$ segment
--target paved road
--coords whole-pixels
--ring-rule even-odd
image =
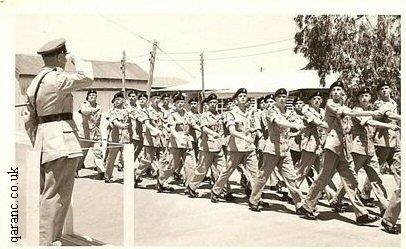
[[[140,184],[142,188],[135,189],[135,245],[150,246],[324,246],[375,246],[400,247],[400,235],[393,235],[385,233],[381,230],[379,221],[369,226],[360,227],[354,224],[354,213],[348,212],[340,215],[330,211],[328,207],[320,206],[321,220],[311,221],[299,218],[295,215],[293,206],[280,201],[280,195],[266,190],[266,201],[271,203],[271,207],[257,214],[248,210],[244,195],[235,183],[238,177],[235,173],[232,177],[234,183],[232,187],[239,198],[238,203],[222,203],[212,204],[209,199],[209,190],[207,184],[199,191],[203,196],[197,199],[191,199],[183,195],[183,188],[178,187],[175,194],[158,194],[154,189],[155,180],[146,179]],[[94,171],[87,169],[81,171],[81,178],[76,180],[73,196],[75,231],[113,245],[123,245],[123,186],[120,182],[109,184],[93,179]],[[25,180],[24,169],[28,166],[25,161],[24,152],[30,147],[25,144],[16,144],[16,162],[20,169],[22,186]],[[395,184],[392,176],[386,174],[383,179],[389,193],[393,191]],[[122,179],[122,173],[115,170],[114,174],[118,179]],[[24,201],[27,194],[21,190],[20,198]],[[377,207],[370,212],[379,212]],[[25,222],[26,217],[22,217],[21,223]],[[22,203],[21,208],[25,209],[25,203]],[[362,179],[366,176],[360,173]]]

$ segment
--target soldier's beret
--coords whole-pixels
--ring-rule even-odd
[[[358,97],[363,94],[367,94],[365,93],[372,95],[372,94],[371,90],[367,87],[365,87],[363,88],[357,92],[356,96]]]
[[[192,97],[194,98],[190,98],[188,102],[189,104],[193,102],[196,102],[197,104],[198,100],[196,97]]]
[[[264,96],[262,96],[258,98],[257,101],[259,103],[264,102]]]
[[[176,102],[176,101],[185,100],[185,96],[180,92],[177,92],[173,97],[173,101]]]
[[[390,87],[390,85],[385,81],[380,81],[378,85],[377,86],[376,90],[379,91],[382,87],[386,86]]]
[[[138,95],[138,99],[143,98],[141,97],[148,98],[147,94],[143,92],[142,92]]]
[[[296,97],[295,99],[294,97],[293,104],[294,106],[298,101],[302,101],[303,103],[303,99],[300,97]]]
[[[132,94],[136,94],[136,91],[134,90],[130,90],[127,95],[128,96],[130,96]]]
[[[217,100],[218,98],[216,94],[212,93],[205,99],[206,101],[207,102],[208,102],[212,100]]]
[[[264,97],[264,101],[267,101],[269,99],[273,99],[274,97],[274,95],[272,94],[268,94]]]
[[[343,82],[339,80],[335,82],[330,86],[329,91],[329,92],[335,87],[342,87],[340,88],[345,89],[344,86]]]
[[[150,94],[151,99],[153,97],[159,97],[160,95],[160,93],[156,91],[152,92]]]
[[[309,97],[309,99],[312,99],[314,97],[319,96],[317,97],[322,97],[321,93],[319,92],[321,91],[315,91],[317,92],[313,92]]]
[[[226,105],[232,101],[232,99],[230,98],[225,98],[223,101],[224,105]]]
[[[50,55],[62,53],[66,53],[67,52],[65,44],[66,42],[67,41],[63,38],[58,38],[60,39],[53,40],[43,45],[37,52],[37,54],[44,55]]]
[[[121,92],[117,92],[113,97],[112,101],[113,103],[115,99],[118,98],[124,98],[124,93],[120,91]]]
[[[239,94],[243,93],[247,94],[247,90],[244,88],[240,88],[240,90],[239,88],[233,96],[232,99],[233,99],[237,98]]]
[[[287,90],[285,88],[282,88],[278,89],[275,93],[275,97],[279,96],[277,95],[283,95],[281,94],[287,95]]]
[[[161,96],[162,99],[168,97],[169,97],[171,96],[167,93],[163,93]]]
[[[87,96],[92,93],[97,94],[97,91],[93,89],[91,89],[87,91]]]

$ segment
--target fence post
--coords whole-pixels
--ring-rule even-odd
[[[124,217],[124,246],[127,247],[134,246],[134,171],[135,167],[134,162],[134,148],[132,144],[125,144],[123,149],[124,165],[124,185],[123,198],[124,208],[123,213]]]

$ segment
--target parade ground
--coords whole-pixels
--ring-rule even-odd
[[[208,183],[204,183],[199,191],[202,197],[194,199],[186,197],[183,193],[184,188],[176,185],[174,193],[156,193],[154,179],[146,178],[140,184],[140,188],[134,189],[135,201],[135,246],[329,246],[386,247],[400,247],[401,235],[387,234],[381,230],[380,220],[367,226],[358,226],[354,224],[355,217],[352,212],[338,214],[331,211],[324,200],[319,204],[320,219],[316,221],[306,220],[298,217],[295,213],[294,206],[281,201],[281,195],[266,188],[265,193],[265,201],[270,203],[270,207],[258,213],[252,212],[248,208],[245,196],[237,183],[240,177],[236,171],[231,178],[231,185],[237,198],[236,203],[221,202],[214,204],[210,202],[210,191]],[[113,174],[115,181],[109,184],[95,179],[96,171],[91,170],[89,164],[86,169],[80,171],[80,178],[76,179],[73,195],[74,215],[74,226],[75,232],[80,233],[112,245],[123,245],[123,181],[123,174],[115,169]],[[22,172],[28,166],[23,156],[30,147],[22,136],[16,140],[16,162]],[[392,175],[384,175],[382,179],[390,196],[395,188],[395,182]],[[375,215],[379,212],[378,208],[371,208],[370,212]],[[362,171],[359,175],[362,183],[366,175]],[[303,190],[307,189],[307,185],[303,183]],[[337,174],[333,181],[338,182]]]

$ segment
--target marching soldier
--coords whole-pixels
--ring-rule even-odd
[[[83,169],[85,159],[88,152],[90,150],[92,151],[94,162],[98,172],[98,179],[104,179],[104,175],[105,169],[103,159],[103,153],[101,149],[101,132],[100,128],[101,114],[101,106],[96,103],[97,96],[97,92],[94,90],[89,90],[87,93],[86,100],[82,103],[78,112],[82,115],[82,126],[83,128],[80,141],[82,147],[83,156],[79,163],[79,167]]]
[[[268,138],[266,141],[263,153],[263,165],[261,168],[258,180],[254,186],[249,201],[249,206],[252,211],[260,211],[259,203],[260,201],[262,191],[273,170],[277,167],[283,178],[291,195],[296,207],[296,213],[299,215],[303,215],[309,218],[313,218],[310,212],[307,211],[302,207],[303,203],[303,197],[300,190],[296,186],[296,175],[291,156],[289,152],[289,129],[295,129],[300,132],[304,127],[302,123],[298,123],[289,121],[290,112],[286,107],[286,102],[287,92],[283,87],[275,92],[275,103],[269,110],[267,116]]]
[[[35,150],[41,152],[41,193],[39,207],[40,216],[39,221],[40,245],[44,246],[53,245],[61,245],[60,240],[65,219],[71,200],[76,169],[83,153],[78,139],[77,128],[72,118],[73,106],[73,91],[90,86],[94,77],[91,67],[83,66],[85,62],[71,59],[76,68],[76,72],[68,73],[64,70],[67,60],[66,55],[68,54],[65,44],[65,39],[61,38],[47,43],[36,52],[41,55],[45,65],[31,83],[27,90],[28,109],[29,115],[25,127]]]
[[[169,115],[168,124],[170,132],[168,147],[169,163],[167,167],[163,167],[159,172],[157,183],[157,192],[163,192],[163,188],[167,183],[168,179],[172,176],[175,170],[183,165],[185,172],[185,186],[188,185],[191,175],[196,167],[196,158],[191,144],[192,140],[190,133],[190,120],[184,107],[185,101],[185,96],[179,92],[173,96],[173,99],[175,110]]]
[[[145,129],[143,135],[143,141],[144,149],[137,168],[135,174],[135,186],[136,188],[141,181],[140,177],[144,171],[145,171],[149,168],[153,168],[158,171],[162,172],[162,168],[164,164],[166,146],[167,142],[165,136],[166,129],[164,121],[164,114],[159,106],[160,100],[160,96],[158,92],[151,92],[150,99],[150,106],[143,108],[140,114],[139,120],[144,124]],[[162,190],[172,190],[174,189],[164,186],[163,185]]]
[[[111,128],[109,137],[110,139],[109,149],[106,161],[106,165],[105,182],[109,183],[113,181],[111,180],[115,161],[123,143],[131,143],[130,128],[130,119],[128,111],[125,109],[124,100],[124,96],[123,92],[119,92],[114,95],[112,100],[114,107],[109,114],[109,124]]]
[[[291,129],[289,144],[290,148],[290,152],[294,167],[295,166],[296,166],[301,157],[302,150],[301,145],[302,134],[298,131],[292,131]],[[303,117],[302,110],[304,103],[304,102],[301,97],[296,97],[293,101],[294,110],[291,114],[289,118],[290,121],[294,120],[296,123],[300,123],[299,122],[303,124]]]
[[[196,160],[197,160],[199,151],[198,141],[198,137],[199,139],[201,133],[199,121],[200,117],[200,115],[198,112],[198,99],[196,98],[192,98],[188,101],[190,109],[188,112],[188,116],[190,119],[191,127],[191,135],[193,139],[192,144],[196,156]]]
[[[357,116],[369,116],[380,115],[375,111],[365,111],[353,110],[344,105],[342,95],[344,91],[344,87],[341,81],[337,81],[331,85],[329,90],[330,94],[330,98],[327,102],[326,107],[325,119],[328,125],[326,140],[324,148],[324,155],[323,166],[318,177],[311,186],[307,195],[304,206],[308,212],[314,212],[320,193],[325,187],[327,183],[332,177],[334,170],[337,170],[341,177],[345,189],[354,209],[357,224],[364,224],[376,221],[378,217],[369,215],[367,210],[356,195],[356,191],[358,183],[355,175],[353,161],[349,152],[350,146],[348,146],[349,135],[347,130],[344,130],[341,121],[343,115],[354,117]]]
[[[140,113],[143,108],[146,108],[147,100],[147,93],[140,93],[137,98],[136,92],[132,89],[128,94],[129,102],[127,108],[131,122],[131,141],[134,146],[134,160],[138,160],[137,159],[142,150],[143,146],[143,137],[142,132],[143,128],[142,123],[140,120],[141,115]],[[136,105],[136,101],[138,98],[139,106]]]
[[[259,124],[253,123],[256,121],[250,118],[250,114],[247,110],[246,104],[247,100],[247,90],[244,88],[240,88],[233,96],[237,104],[231,111],[227,113],[226,119],[227,127],[230,132],[230,136],[227,149],[229,156],[226,166],[222,170],[212,189],[211,196],[211,201],[214,203],[218,202],[222,190],[227,183],[229,178],[238,165],[241,164],[246,168],[250,183],[253,185],[256,183],[258,174],[258,161],[255,153],[254,138],[254,134],[259,128]],[[245,192],[251,192],[249,190]]]
[[[395,131],[391,129],[383,128],[376,128],[375,141],[376,153],[380,167],[381,173],[390,172],[390,169],[385,168],[385,164],[386,162],[390,165],[399,163],[400,157],[394,155],[399,155],[399,153],[395,153],[400,150],[400,138],[399,131]],[[398,107],[396,102],[390,97],[391,89],[389,85],[385,82],[381,82],[377,87],[378,97],[374,104],[374,109],[383,111],[385,114],[377,119],[378,121],[386,123],[392,123],[396,125],[400,118],[398,111]],[[361,201],[367,202],[371,201],[370,195],[372,187],[368,179],[367,178],[362,190],[361,198],[362,197]]]
[[[378,200],[380,205],[379,205],[382,217],[388,206],[388,201],[385,196],[386,190],[382,182],[380,175],[378,160],[375,153],[375,148],[373,139],[375,126],[377,128],[385,128],[393,130],[399,129],[399,127],[392,123],[383,123],[376,120],[373,120],[371,116],[363,117],[352,117],[353,122],[352,133],[353,133],[352,152],[355,168],[355,174],[362,168],[364,169],[371,183],[374,193]],[[370,109],[370,102],[372,95],[368,88],[364,88],[358,92],[357,96],[358,100],[358,104],[353,110],[364,110],[366,111]],[[335,197],[336,202],[341,202],[341,200],[345,194],[344,187],[341,185]]]
[[[208,112],[204,112],[201,117],[202,136],[199,142],[199,150],[200,148],[198,165],[194,171],[188,185],[186,186],[186,194],[193,198],[198,196],[196,190],[206,175],[210,167],[215,180],[217,180],[220,172],[225,167],[226,161],[222,148],[221,137],[223,136],[223,132],[221,120],[221,116],[216,109],[218,101],[216,94],[210,94],[205,100],[209,105],[210,108]],[[231,201],[235,199],[228,184],[227,185],[227,192],[224,198]]]

